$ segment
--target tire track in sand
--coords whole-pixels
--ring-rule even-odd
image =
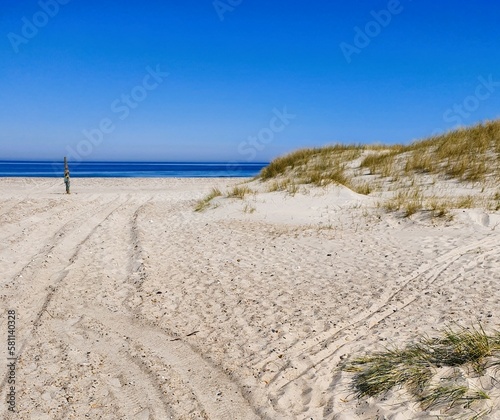
[[[131,219],[128,224],[122,223],[110,222],[109,216],[91,231],[87,237],[79,245],[71,258],[71,263],[61,275],[59,282],[69,288],[68,293],[56,292],[59,288],[55,286],[40,313],[40,317],[36,324],[38,335],[43,336],[43,340],[60,339],[65,336],[60,329],[62,324],[55,317],[62,316],[81,317],[103,327],[104,335],[109,334],[116,338],[112,344],[116,348],[120,348],[124,334],[134,338],[135,343],[147,351],[145,362],[156,356],[167,367],[173,369],[193,392],[209,418],[218,419],[253,419],[257,418],[249,404],[242,396],[238,387],[216,368],[212,366],[191,349],[189,345],[181,342],[171,342],[173,338],[150,325],[144,320],[136,321],[137,315],[122,307],[123,312],[113,312],[97,305],[82,307],[83,297],[81,293],[87,290],[99,290],[101,278],[90,275],[106,268],[106,261],[99,259],[106,251],[92,255],[89,251],[94,246],[103,241],[108,246],[115,246],[115,241],[121,241],[122,247],[120,251],[123,258],[114,263],[130,266],[123,281],[128,285],[128,290],[134,289],[133,280],[137,280],[136,274],[139,270],[142,277],[147,276],[146,268],[142,262],[144,257],[138,232],[137,218],[145,203],[138,207],[130,208],[126,211]],[[153,392],[148,415],[161,419],[169,417],[169,412],[154,377],[140,361],[130,359],[123,353],[117,353],[108,346],[99,346],[97,350],[104,354],[105,359],[113,361],[113,367],[124,374],[131,366],[139,381]],[[125,404],[124,412],[134,413],[144,394],[128,390],[119,396],[123,389],[113,391],[119,405]],[[132,255],[123,251],[123,244],[130,244],[131,238],[138,243],[137,249],[133,248]],[[75,273],[83,273],[85,278],[75,278]],[[85,329],[84,334],[92,336],[92,331]],[[140,290],[141,281],[134,285]],[[99,226],[99,236],[95,233]],[[49,318],[42,316],[51,313]],[[95,243],[87,244],[94,239]]]
[[[19,221],[12,222],[7,226],[2,226],[2,233],[6,233],[8,234],[0,237],[0,242],[3,243],[8,241],[13,242],[17,237],[28,236],[33,231],[39,232],[40,227],[43,226],[50,228],[49,224],[53,221],[61,221],[62,217],[60,216],[68,216],[62,221],[65,223],[67,219],[73,217],[74,210],[79,208],[80,203],[60,200],[55,206],[47,205],[41,208],[37,207],[32,210],[31,214],[25,216]],[[89,196],[89,201],[85,203],[85,205],[91,207],[98,201],[97,197],[93,199]]]
[[[107,203],[100,207],[89,217],[83,217],[83,220],[73,220],[63,225],[52,237],[48,244],[32,258],[33,261],[41,256],[57,250],[60,258],[52,260],[55,267],[48,265],[42,268],[42,262],[29,263],[21,269],[16,277],[17,281],[13,280],[10,286],[10,294],[16,297],[5,297],[11,307],[15,307],[18,313],[23,313],[24,325],[27,325],[31,320],[32,326],[28,331],[18,330],[18,348],[17,357],[20,358],[29,346],[29,341],[34,335],[41,322],[42,317],[59,286],[64,280],[68,274],[67,266],[63,266],[64,262],[75,258],[84,242],[88,239],[98,226],[123,204],[119,204],[110,211]],[[18,284],[27,282],[29,277],[31,280],[28,287],[21,288]],[[0,384],[0,392],[2,392],[6,382],[6,374]],[[30,276],[21,276],[31,269]],[[25,290],[24,296],[19,296],[20,290]],[[81,229],[75,232],[74,227],[80,225]],[[76,241],[76,246],[68,245]],[[75,236],[84,238],[74,240]],[[83,215],[83,210],[79,215]],[[43,293],[44,288],[47,292]],[[40,295],[44,296],[41,300]]]
[[[90,209],[86,208],[69,217],[69,221],[63,222],[63,226],[56,226],[56,231],[50,235],[47,239],[43,240],[44,245],[39,248],[32,255],[22,258],[25,260],[29,260],[29,262],[24,264],[22,268],[15,273],[8,287],[17,286],[23,277],[25,281],[27,273],[31,270],[31,277],[34,278],[43,267],[43,263],[42,259],[47,260],[53,251],[64,242],[70,242],[71,236],[67,236],[72,234],[76,228],[85,229],[85,223],[92,219],[96,215],[106,212],[111,201]],[[26,250],[20,250],[18,254],[23,255]],[[63,249],[63,255],[68,255],[68,251]],[[53,265],[55,261],[51,261],[49,265]],[[64,263],[61,262],[60,267],[64,267]],[[56,258],[65,260],[57,255]],[[71,244],[68,248],[71,249]],[[74,232],[77,234],[80,232]]]
[[[285,392],[285,388],[308,374],[312,370],[317,368],[323,363],[328,362],[329,366],[340,361],[340,350],[344,351],[362,338],[366,337],[370,330],[386,318],[409,305],[420,297],[421,293],[428,285],[433,283],[449,266],[466,254],[480,247],[494,247],[493,252],[500,243],[499,239],[495,234],[475,242],[455,249],[422,266],[417,270],[404,278],[402,284],[395,290],[388,291],[368,309],[355,316],[350,324],[335,331],[328,331],[305,340],[292,347],[293,352],[287,355],[288,362],[270,379],[268,386],[269,393],[273,396],[275,410],[280,410],[276,402]],[[261,362],[261,367],[265,367],[269,363],[274,363],[274,359],[269,358]],[[416,289],[412,292],[404,290],[411,284]],[[396,297],[404,291],[404,298],[395,301]],[[355,341],[349,341],[349,337],[355,331]],[[413,282],[421,277],[421,281],[417,285]],[[336,344],[334,349],[329,348],[330,344]]]
[[[168,335],[158,328],[148,324],[147,319],[140,315],[137,309],[132,308],[133,319],[126,323],[128,335],[140,338],[141,344],[175,370],[183,380],[193,391],[197,399],[211,419],[258,419],[248,401],[242,396],[239,386],[232,381],[220,370],[208,362],[188,344]],[[132,240],[137,270],[129,280],[140,291],[143,284],[149,277],[148,265],[144,263],[147,258],[142,242],[143,233],[140,228],[140,213],[151,203],[146,203],[134,213],[132,223]],[[116,329],[119,325],[119,317],[107,327]],[[109,321],[113,318],[103,312],[99,319]],[[175,210],[171,218],[175,219],[179,216]],[[91,309],[87,316],[91,316],[95,309]],[[215,392],[219,392],[219,398],[215,399]],[[152,234],[158,235],[154,229]]]
[[[228,379],[226,375],[207,362],[186,343],[180,340],[174,341],[173,337],[168,336],[159,329],[148,325],[144,321],[138,322],[124,314],[113,313],[102,308],[94,306],[80,309],[80,313],[102,324],[113,332],[124,334],[137,340],[147,349],[162,360],[179,374],[192,390],[208,415],[210,419],[219,420],[247,420],[260,418],[254,413],[248,402],[244,399],[238,386]],[[217,395],[221,396],[218,400]]]

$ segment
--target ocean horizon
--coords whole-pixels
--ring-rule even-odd
[[[193,178],[247,177],[254,177],[269,163],[265,162],[252,163],[222,162],[131,162],[123,161],[73,162],[69,161],[69,166],[71,177],[78,178],[94,178],[98,177],[113,178]],[[64,174],[64,163],[60,161],[16,161],[0,160],[0,177],[35,177],[62,178]]]

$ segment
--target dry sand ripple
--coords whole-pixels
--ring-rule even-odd
[[[1,299],[2,309],[15,309],[18,315],[17,419],[251,419],[416,418],[416,407],[409,404],[360,403],[353,398],[348,376],[337,371],[339,360],[393,343],[403,344],[423,333],[431,334],[453,322],[468,324],[480,321],[485,328],[499,329],[500,304],[497,283],[500,276],[499,231],[466,217],[438,225],[383,216],[369,201],[345,191],[322,191],[317,195],[287,197],[282,193],[260,194],[246,201],[222,199],[219,208],[200,213],[193,212],[194,203],[214,186],[223,189],[240,181],[177,179],[151,180],[75,180],[74,195],[60,195],[60,182],[47,181],[39,191],[34,184],[0,179]],[[255,213],[244,213],[245,203],[256,207]],[[0,414],[7,419],[6,404],[2,404]],[[6,391],[5,374],[2,383],[2,396]],[[490,405],[495,409],[498,399],[493,398]],[[0,357],[6,357],[4,345]]]

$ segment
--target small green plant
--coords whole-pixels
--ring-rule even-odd
[[[194,211],[199,212],[203,211],[209,206],[211,201],[215,198],[222,195],[222,193],[219,189],[214,187],[208,195],[202,199],[198,201],[196,205]]]

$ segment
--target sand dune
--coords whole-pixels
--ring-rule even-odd
[[[0,267],[2,274],[1,313],[13,308],[17,314],[17,345],[16,418],[25,419],[389,419],[437,418],[437,412],[422,412],[418,406],[395,394],[384,399],[356,400],[348,374],[337,371],[338,363],[347,357],[407,342],[422,334],[433,335],[451,323],[480,324],[487,330],[500,329],[500,252],[500,215],[462,209],[452,221],[409,220],[381,214],[372,200],[344,188],[312,189],[309,194],[260,193],[245,200],[218,199],[219,208],[193,213],[194,204],[214,186],[224,189],[241,181],[232,179],[75,179],[71,196],[65,195],[62,180],[1,179],[0,184]],[[492,411],[485,418],[500,419],[498,381],[484,406]],[[6,403],[0,407],[1,418],[9,418]],[[2,397],[4,402],[8,385],[2,380]],[[6,346],[2,346],[1,356],[6,360]],[[5,315],[1,327],[6,331]]]

